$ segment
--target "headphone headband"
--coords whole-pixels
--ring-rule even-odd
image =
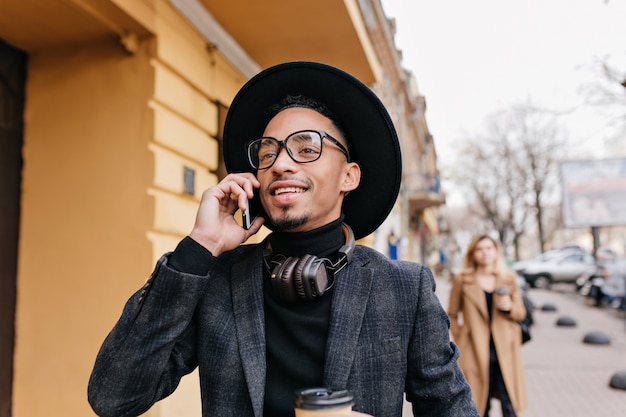
[[[340,256],[338,260],[335,264],[330,263],[330,269],[332,269],[335,274],[338,272],[351,262],[353,256],[355,245],[355,240],[353,232],[351,228],[346,224],[342,222],[342,229],[344,232],[345,240],[345,244],[339,249],[339,253],[344,256]]]

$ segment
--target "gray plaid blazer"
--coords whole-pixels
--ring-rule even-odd
[[[102,417],[137,416],[174,391],[182,377],[199,367],[203,416],[262,417],[266,368],[264,322],[262,245],[244,245],[215,259],[207,276],[198,276],[179,272],[169,267],[167,254],[161,258],[147,283],[129,299],[119,320],[102,345],[89,382],[88,397],[94,411]],[[348,389],[355,397],[355,410],[378,417],[401,417],[405,392],[416,416],[438,416],[442,417],[477,416],[469,388],[457,363],[458,351],[449,338],[449,321],[434,292],[435,282],[430,269],[415,263],[390,260],[370,248],[357,245],[352,262],[338,274],[333,296],[324,374],[324,386]]]

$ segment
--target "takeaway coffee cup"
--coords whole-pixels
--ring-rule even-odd
[[[326,388],[309,388],[296,391],[294,404],[296,417],[320,417],[334,415],[350,415],[353,403],[353,396],[346,390],[334,390]]]
[[[508,295],[508,289],[505,287],[497,287],[494,292],[495,294],[495,303],[499,302],[504,296]]]
[[[497,287],[494,292],[494,304],[498,304],[503,298],[504,297],[509,295],[508,289],[505,287]],[[501,311],[505,314],[509,314],[509,311]]]

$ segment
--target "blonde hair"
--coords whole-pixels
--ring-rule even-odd
[[[463,257],[463,272],[468,273],[472,273],[476,271],[477,265],[474,256],[474,252],[478,243],[486,239],[492,241],[495,247],[497,256],[492,267],[494,273],[501,275],[508,270],[504,260],[503,251],[499,241],[487,234],[481,234],[472,238],[467,247]]]

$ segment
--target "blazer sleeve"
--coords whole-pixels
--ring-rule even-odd
[[[203,293],[208,277],[182,273],[171,268],[167,265],[168,257],[163,256],[146,284],[128,300],[120,318],[101,346],[88,384],[88,399],[94,411],[101,417],[115,417],[134,416],[144,413],[156,402],[172,393],[183,376],[189,373],[196,367],[194,314],[196,305]]]
[[[406,392],[408,401],[412,403],[414,416],[435,417],[462,417],[467,416],[478,417],[469,386],[457,362],[459,354],[457,346],[451,342],[449,332],[449,321],[448,317],[435,293],[435,282],[431,271],[427,268],[421,267],[419,279],[418,301],[412,339],[409,348],[409,360]]]

